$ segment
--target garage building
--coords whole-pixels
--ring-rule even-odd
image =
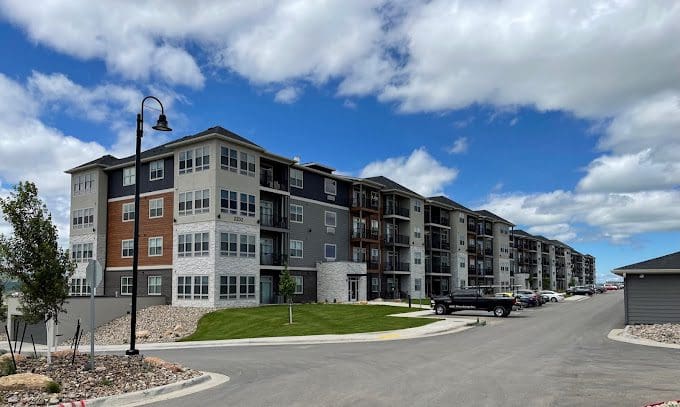
[[[664,256],[614,269],[613,273],[624,277],[625,291],[625,320],[628,325],[637,324],[680,323],[680,271],[680,251]]]

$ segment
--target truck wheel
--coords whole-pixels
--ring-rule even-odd
[[[506,312],[505,308],[502,306],[496,306],[493,311],[494,316],[497,317],[503,317]]]
[[[556,297],[552,297],[551,300],[551,302],[558,302],[557,298]]]
[[[438,315],[444,315],[448,313],[446,307],[442,304],[437,304],[435,307],[435,314]]]

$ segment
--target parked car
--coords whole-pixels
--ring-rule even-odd
[[[544,296],[548,298],[550,302],[560,302],[564,300],[564,296],[562,294],[549,290],[544,290],[540,292],[542,296]]]
[[[607,291],[603,284],[595,284],[594,286],[595,290],[599,293],[606,293]]]
[[[567,290],[567,294],[580,295],[592,295],[596,292],[593,289],[585,286],[576,286],[574,287],[569,287]]]
[[[541,295],[536,292],[532,290],[517,290],[517,294],[520,295],[526,295],[531,297],[536,301],[536,305],[538,306],[542,306],[545,302]]]
[[[468,309],[472,309],[485,310],[491,312],[497,317],[507,317],[511,312],[516,302],[516,298],[512,298],[489,296],[485,296],[480,289],[475,288],[469,289],[454,290],[450,295],[434,297],[431,301],[431,306],[437,315],[442,315],[457,311]]]
[[[607,291],[618,290],[618,286],[613,284],[605,284],[604,286]]]
[[[516,298],[515,294],[511,292],[500,292],[502,293],[498,293],[494,294],[494,297],[501,298]],[[513,307],[513,311],[521,310],[523,308],[523,304],[520,300],[516,300],[515,304]]]
[[[538,306],[539,302],[538,297],[534,294],[530,294],[517,292],[515,296],[518,302],[520,302],[523,306],[527,307],[531,307]]]

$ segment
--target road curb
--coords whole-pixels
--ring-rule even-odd
[[[654,347],[674,349],[680,349],[680,344],[672,344],[659,342],[647,339],[639,338],[633,336],[626,333],[625,329],[612,329],[607,336],[608,339],[616,341],[621,342],[638,345]]]
[[[203,372],[201,376],[140,391],[86,400],[77,402],[72,405],[83,405],[89,407],[112,406],[124,406],[131,407],[180,397],[208,389],[219,385],[228,382],[231,378],[222,374],[207,372]],[[69,403],[56,404],[58,406],[69,406],[73,404]]]

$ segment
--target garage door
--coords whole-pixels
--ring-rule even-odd
[[[627,324],[640,324],[663,323],[669,322],[680,323],[680,279],[680,275],[652,275],[648,274],[641,278],[637,275],[626,276],[625,287],[627,310]]]

